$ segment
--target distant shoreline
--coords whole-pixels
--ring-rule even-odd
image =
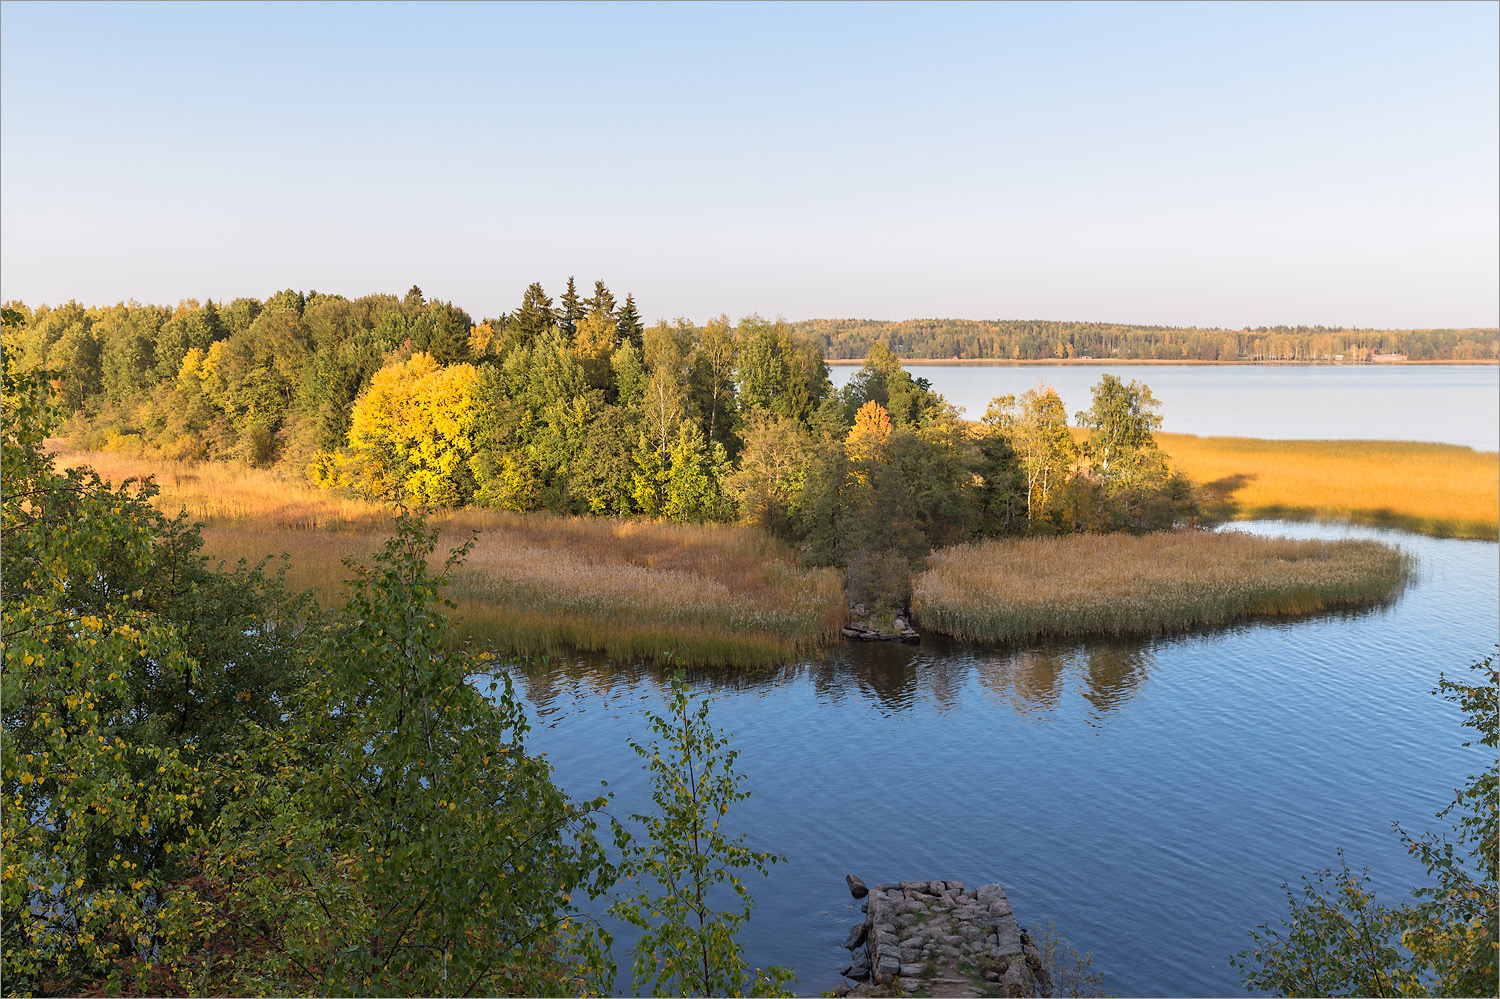
[[[1358,367],[1426,366],[1444,366],[1467,365],[1494,366],[1500,363],[1498,359],[1371,361],[1366,362],[1279,360],[1232,361],[1176,359],[1063,358],[1017,360],[992,358],[918,358],[900,357],[902,365],[912,364],[962,366],[967,365],[997,365],[1020,366],[1051,365],[1101,365],[1105,364],[1157,366],[1233,366]],[[863,365],[866,358],[824,358],[828,365]]]

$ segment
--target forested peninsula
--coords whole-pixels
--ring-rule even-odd
[[[682,319],[646,327],[631,295],[620,304],[602,280],[585,297],[571,279],[556,302],[536,283],[507,315],[476,320],[456,304],[427,299],[420,290],[358,298],[286,290],[263,300],[95,307],[12,305],[18,325],[5,339],[19,370],[52,370],[69,437],[77,447],[171,460],[231,460],[277,469],[321,486],[426,505],[696,521],[744,521],[796,542],[815,564],[843,564],[877,551],[911,562],[937,546],[1009,532],[1160,528],[1192,514],[1189,484],[1173,474],[1148,433],[1161,422],[1148,388],[1111,379],[1080,422],[1106,432],[1081,452],[1068,431],[1069,415],[1050,389],[997,401],[979,423],[969,423],[877,342],[860,372],[835,392],[819,342],[786,322],[721,316],[700,326]]]
[[[1232,329],[1032,320],[915,319],[903,321],[847,319],[813,319],[790,324],[792,329],[819,344],[830,359],[863,359],[877,342],[885,345],[900,358],[1029,361],[1078,359],[1184,361],[1231,363],[1282,362],[1311,363],[1367,363],[1377,361],[1494,361],[1500,354],[1500,331],[1495,328],[1451,329],[1355,329],[1315,326],[1284,326]]]

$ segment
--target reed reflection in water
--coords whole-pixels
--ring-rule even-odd
[[[964,692],[972,682],[1023,717],[1040,721],[1055,713],[1067,694],[1074,691],[1090,706],[1091,719],[1100,724],[1129,705],[1155,665],[1154,640],[1121,640],[997,649],[969,646],[930,637],[917,647],[892,642],[839,645],[822,658],[777,669],[689,669],[689,683],[701,692],[769,691],[806,681],[821,704],[838,706],[851,699],[868,702],[888,716],[913,711],[919,705],[943,715],[960,708]],[[671,668],[643,664],[617,665],[598,655],[513,662],[511,674],[520,692],[544,721],[564,702],[571,703],[581,697],[601,700],[665,696],[672,673]]]

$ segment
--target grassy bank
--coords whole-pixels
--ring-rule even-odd
[[[810,648],[835,640],[844,612],[841,580],[835,571],[800,568],[790,550],[762,532],[730,525],[693,525],[466,510],[435,514],[430,521],[442,529],[441,552],[477,535],[476,546],[447,593],[458,605],[459,633],[502,650],[543,655],[590,649],[623,660],[659,658],[669,653],[674,663],[754,665],[785,661]],[[324,604],[343,602],[344,557],[365,557],[381,547],[392,516],[386,505],[338,496],[257,470],[225,465],[172,466],[96,452],[63,452],[62,464],[89,464],[111,481],[154,473],[162,491],[157,504],[168,513],[183,509],[205,524],[205,550],[216,558],[253,560],[286,552],[291,556],[290,584],[298,588],[317,587]]]
[[[915,580],[912,606],[921,626],[966,640],[1019,642],[1045,637],[1070,637],[1144,635],[1220,625],[1242,618],[1275,615],[1295,615],[1375,604],[1396,594],[1410,569],[1406,555],[1391,547],[1365,540],[1316,541],[1258,537],[1235,531],[1214,532],[1189,530],[1145,535],[1081,535],[986,542],[943,550],[929,558],[929,569]]]
[[[1500,454],[1445,444],[1374,441],[1287,441],[1158,433],[1155,438],[1182,471],[1205,488],[1210,513],[1222,519],[1269,518],[1342,520],[1449,537],[1495,539],[1500,536]]]

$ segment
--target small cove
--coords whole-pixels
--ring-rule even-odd
[[[714,723],[734,733],[740,768],[756,795],[732,817],[754,847],[787,855],[768,880],[751,884],[759,905],[744,938],[751,962],[793,966],[804,995],[835,985],[845,932],[860,916],[842,881],[849,870],[870,878],[932,877],[1003,882],[1022,923],[1052,919],[1075,947],[1089,951],[1119,994],[1235,994],[1243,991],[1227,957],[1246,946],[1248,929],[1279,918],[1285,906],[1279,883],[1335,862],[1340,845],[1353,866],[1369,865],[1383,894],[1397,898],[1421,876],[1388,828],[1396,820],[1413,831],[1432,827],[1452,788],[1482,763],[1462,747],[1455,709],[1429,694],[1441,669],[1455,674],[1494,647],[1500,603],[1500,546],[1341,526],[1253,522],[1236,528],[1313,537],[1374,537],[1403,546],[1419,562],[1415,581],[1394,604],[1370,610],[1152,640],[986,648],[928,640],[919,646],[848,644],[778,671],[694,673],[698,690],[712,695]],[[559,660],[516,679],[534,724],[529,746],[548,755],[559,782],[575,796],[588,797],[607,779],[617,818],[646,809],[647,784],[627,740],[645,735],[644,712],[662,708],[665,671]]]

